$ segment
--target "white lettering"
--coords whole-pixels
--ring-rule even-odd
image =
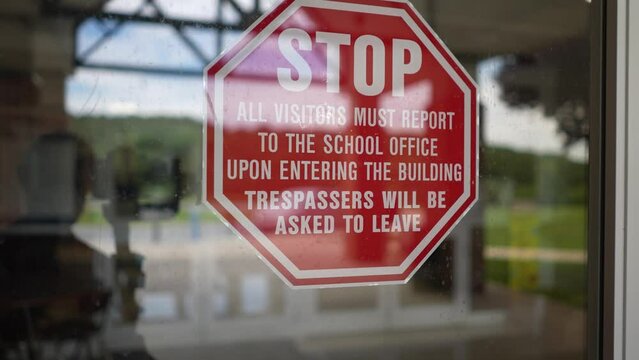
[[[293,41],[297,41],[299,50],[306,51],[312,50],[312,42],[308,33],[300,29],[290,28],[283,31],[278,38],[278,45],[282,54],[289,63],[294,67],[298,74],[298,78],[294,80],[291,68],[278,68],[277,73],[278,81],[283,88],[290,91],[300,92],[305,90],[310,86],[312,79],[312,74],[310,66],[306,61],[296,50],[293,46]]]
[[[414,74],[421,69],[422,61],[422,54],[420,46],[414,41],[399,39],[393,39],[393,48],[392,55],[393,59],[392,74],[392,95],[396,97],[400,97],[404,96],[405,82],[405,75]],[[406,55],[406,51],[408,51],[409,57],[409,61],[405,63]]]

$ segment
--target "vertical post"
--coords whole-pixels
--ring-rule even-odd
[[[626,31],[625,37],[618,37],[619,42],[625,40],[625,44],[618,44],[619,51],[625,48],[625,54],[618,53],[620,57],[626,55],[625,68],[617,68],[618,78],[625,77],[626,86],[621,95],[626,100],[618,102],[619,105],[625,105],[625,109],[618,109],[617,120],[620,135],[625,135],[625,150],[618,147],[617,160],[623,162],[622,166],[625,170],[625,174],[617,173],[624,182],[619,186],[624,188],[619,191],[620,195],[617,199],[617,208],[623,209],[619,212],[624,214],[623,218],[619,217],[618,221],[624,224],[623,228],[619,228],[617,243],[623,240],[625,251],[623,262],[625,275],[623,284],[624,290],[623,310],[616,309],[617,314],[620,310],[624,313],[619,319],[622,323],[624,334],[622,359],[634,359],[639,357],[639,304],[639,262],[635,259],[639,258],[639,226],[636,221],[639,217],[639,150],[639,105],[636,100],[639,96],[639,7],[636,1],[626,0],[624,5],[626,13],[625,22],[619,20],[619,25],[624,24],[625,28],[618,28],[619,33]]]
[[[453,293],[453,303],[456,310],[461,312],[464,316],[469,314],[472,297],[472,263],[471,244],[473,231],[472,230],[473,226],[469,224],[463,224],[458,227],[455,232],[453,251],[453,283],[452,287]]]
[[[605,101],[605,120],[606,142],[604,149],[608,163],[604,170],[605,187],[603,207],[606,213],[603,218],[605,228],[603,235],[603,285],[601,298],[603,302],[602,328],[600,337],[602,344],[601,358],[619,360],[634,359],[639,356],[639,302],[639,264],[636,260],[639,255],[639,226],[637,222],[639,215],[639,190],[636,185],[639,180],[639,105],[635,99],[639,96],[639,8],[635,2],[628,0],[611,0],[604,3],[607,15],[605,21],[606,77],[604,81],[606,94]]]
[[[224,47],[223,42],[223,38],[224,30],[220,29],[216,29],[216,55],[219,55],[222,51]],[[222,14],[223,8],[223,4],[226,0],[217,0],[217,18],[215,19],[217,22],[221,22],[222,17],[223,18]]]
[[[453,268],[453,302],[456,308],[466,314],[471,310],[473,291],[481,288],[483,265],[483,248],[481,232],[483,228],[483,202],[480,188],[478,201],[465,217],[461,224],[453,233],[454,243]],[[466,70],[473,78],[477,79],[477,59],[470,57],[460,59]],[[479,148],[483,147],[484,141],[482,115],[482,110],[478,115],[480,118],[478,132],[479,130]],[[482,163],[481,155],[483,151],[479,151],[481,169]],[[479,283],[476,279],[480,279]]]

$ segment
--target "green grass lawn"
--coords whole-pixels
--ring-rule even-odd
[[[568,205],[552,207],[548,206],[515,208],[495,207],[488,207],[485,214],[485,223],[484,234],[487,246],[519,247],[530,248],[545,248],[565,250],[585,250],[587,239],[586,231],[587,221],[586,206]],[[571,263],[486,259],[486,280],[503,284],[515,290],[546,295],[551,298],[576,307],[585,307],[587,273],[586,264],[577,264]]]
[[[562,249],[585,249],[587,236],[586,237],[587,216],[585,206],[571,205],[564,205],[560,206],[541,206],[537,208],[511,208],[492,206],[487,207],[485,214],[485,238],[487,246],[501,246],[534,247]]]

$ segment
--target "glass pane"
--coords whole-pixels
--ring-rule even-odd
[[[406,284],[322,289],[292,289],[202,201],[203,124],[208,112],[201,71],[215,56],[241,40],[243,31],[275,2],[258,0],[32,1],[7,0],[0,7],[0,193],[0,359],[108,358],[207,359],[580,359],[585,357],[588,160],[591,53],[599,51],[590,44],[589,1],[413,0],[414,5],[478,85],[480,100],[479,201]],[[416,100],[428,102],[432,89],[416,84],[413,88]],[[240,94],[259,87],[259,74],[246,74],[252,81],[236,90]],[[308,29],[319,28],[317,20],[307,16],[294,25]],[[372,31],[378,24],[363,22],[360,32]],[[336,95],[323,101],[346,102],[351,100]],[[257,72],[266,59],[255,54]],[[301,181],[298,188],[320,191]]]

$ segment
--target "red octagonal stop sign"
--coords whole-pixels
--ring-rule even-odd
[[[432,253],[477,199],[477,97],[475,84],[412,6],[405,1],[355,0],[286,0],[256,22],[233,47],[204,70],[209,113],[205,129],[205,199],[237,233],[251,244],[271,268],[292,286],[334,286],[342,284],[405,283]]]

